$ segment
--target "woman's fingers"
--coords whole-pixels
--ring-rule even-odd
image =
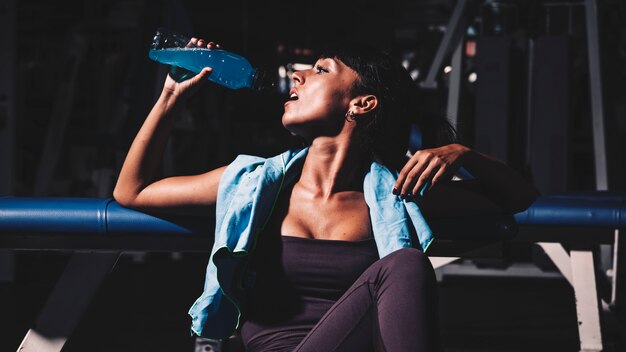
[[[417,162],[406,174],[401,186],[400,196],[404,198],[413,194],[413,190],[418,182],[423,177],[425,172],[428,168],[432,162],[432,158],[430,155],[422,153],[421,155],[415,155],[414,158],[416,158]]]
[[[432,178],[431,184],[429,188],[430,189],[431,188],[445,176],[448,171],[448,168],[446,164],[444,164],[436,173]]]
[[[183,96],[187,96],[197,89],[202,83],[206,81],[206,77],[212,72],[212,68],[206,67],[196,75],[182,82],[176,82],[169,74],[167,78],[164,89],[168,90],[176,96],[182,97]]]
[[[211,73],[213,69],[210,67],[206,67],[201,71],[197,74],[197,75],[193,77],[194,81],[195,82],[200,81],[205,78]]]
[[[400,172],[397,180],[393,188],[392,193],[396,195],[400,195],[404,183],[408,175],[408,174],[414,166],[418,163],[418,159],[414,155],[405,165]]]
[[[184,90],[187,90],[201,83],[206,81],[206,77],[212,72],[212,68],[208,67],[206,67],[196,75],[185,82],[183,83],[187,83],[185,88],[184,86]]]
[[[196,47],[198,42],[198,38],[192,37],[186,47],[190,48],[195,47]]]
[[[199,47],[205,47],[211,49],[217,49],[221,48],[219,44],[212,41],[206,42],[204,39],[200,38],[192,37],[186,47],[190,48]]]
[[[399,195],[403,198],[410,197],[419,194],[426,185],[430,182],[430,188],[445,175],[450,166],[438,155],[428,150],[422,150],[415,153],[403,168],[400,173],[393,190],[394,194]]]
[[[442,180],[454,174],[461,165],[464,157],[471,149],[459,144],[451,144],[436,148],[420,150],[413,155],[402,169],[392,191],[393,193],[402,197],[418,194],[424,186],[431,182],[429,189]]]
[[[411,193],[412,196],[419,195],[422,189],[428,182],[432,183],[431,179],[433,174],[442,168],[440,164],[435,162],[431,162],[426,169],[422,172],[414,186]]]
[[[415,168],[409,172],[406,179],[403,184],[400,194],[401,197],[404,198],[412,196],[412,191],[421,176],[428,166],[428,162],[422,162],[417,164]]]

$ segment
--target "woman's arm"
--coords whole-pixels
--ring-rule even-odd
[[[431,181],[432,195],[427,200],[435,208],[443,208],[436,203],[452,201],[457,202],[457,206],[463,203],[470,207],[475,202],[488,208],[490,203],[509,213],[516,213],[522,211],[532,204],[539,193],[515,171],[503,163],[499,161],[460,144],[451,144],[437,148],[421,150],[415,153],[401,171],[393,192],[405,197],[411,194],[416,194],[427,182]],[[476,181],[463,183],[451,182],[441,182],[450,178],[462,166],[475,177]],[[446,197],[435,197],[436,193],[446,193]],[[439,186],[446,189],[439,192],[435,191]],[[477,211],[477,209],[467,209]]]
[[[175,122],[176,111],[184,99],[201,84],[206,81],[206,77],[211,73],[211,68],[205,68],[202,72],[190,79],[179,83],[175,81],[168,75],[161,95],[149,114],[133,142],[122,167],[113,195],[116,200],[123,206],[148,210],[159,210],[168,211],[213,205],[216,201],[218,184],[225,167],[214,170],[198,175],[173,177],[157,180],[158,168],[161,161],[165,146]],[[193,44],[203,45],[203,42],[195,40]],[[208,47],[213,47],[211,42]]]

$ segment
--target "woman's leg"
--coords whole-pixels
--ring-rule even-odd
[[[402,249],[391,254],[371,265],[321,319],[295,350],[299,352],[314,351],[358,351],[376,350],[397,352],[408,351],[440,351],[438,320],[438,301],[435,274],[429,260],[421,251],[414,249]]]

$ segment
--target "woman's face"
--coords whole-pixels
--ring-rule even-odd
[[[282,119],[283,125],[290,131],[310,141],[311,139],[321,135],[336,135],[343,126],[352,96],[352,88],[358,77],[357,73],[337,59],[331,58],[325,58],[317,61],[311,69],[295,72],[292,77],[294,85],[290,92],[290,100],[284,104],[285,110]]]

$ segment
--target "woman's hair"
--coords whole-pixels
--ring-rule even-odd
[[[371,154],[373,159],[393,169],[399,169],[405,164],[411,124],[416,124],[422,130],[422,148],[427,148],[439,146],[451,143],[455,140],[455,131],[443,116],[426,115],[419,112],[420,107],[417,88],[406,69],[387,52],[361,44],[343,44],[329,48],[322,52],[321,58],[336,58],[352,69],[358,74],[358,78],[353,87],[355,94],[368,94],[375,95],[378,100],[378,107],[367,115],[356,121],[361,131],[360,138]]]

